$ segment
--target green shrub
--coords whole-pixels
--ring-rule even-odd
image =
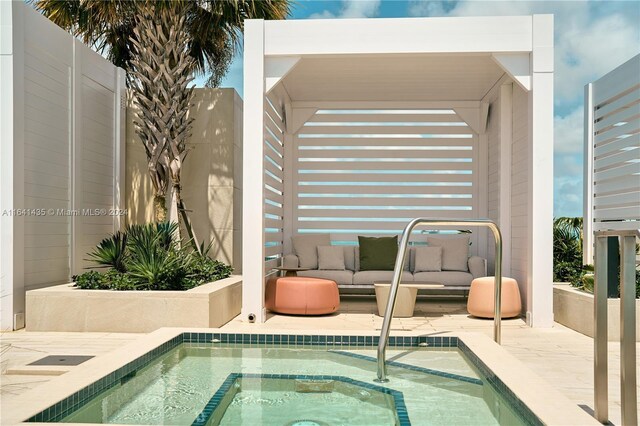
[[[91,271],[73,277],[77,287],[84,289],[145,290],[186,290],[208,282],[228,277],[232,272],[232,267],[207,256],[213,244],[199,246],[202,254],[192,250],[189,243],[178,244],[174,237],[177,233],[177,224],[160,223],[128,226],[123,234],[119,232],[103,240],[88,257],[102,267],[110,267],[106,273]]]

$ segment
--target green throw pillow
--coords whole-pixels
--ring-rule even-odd
[[[360,271],[371,270],[393,270],[398,250],[398,236],[388,237],[367,237],[359,236]]]

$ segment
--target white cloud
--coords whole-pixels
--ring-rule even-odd
[[[555,89],[557,106],[566,107],[581,101],[583,94],[583,89],[586,84],[600,77],[640,52],[640,27],[637,23],[640,18],[640,2],[607,2],[603,5],[598,2],[574,1],[510,1],[467,1],[457,3],[447,12],[443,2],[411,2],[407,11],[414,16],[455,16],[522,15],[548,13],[554,14],[555,37]],[[617,4],[617,8],[611,7]]]
[[[310,15],[309,19],[357,18],[368,18],[378,16],[381,0],[343,0],[342,3],[341,10],[336,15],[328,10],[324,10],[323,12]]]
[[[555,143],[554,147],[556,153],[569,154],[575,154],[582,153],[584,145],[583,140],[583,117],[584,113],[582,107],[578,107],[566,116],[556,116],[554,119],[554,135]]]

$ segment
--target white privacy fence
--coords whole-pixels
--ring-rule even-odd
[[[604,230],[624,230],[640,228],[640,55],[638,55],[585,88],[585,171],[584,262],[588,264],[593,263],[593,232]]]
[[[1,2],[2,18],[8,22],[4,32],[1,55],[1,155],[2,181],[1,204],[3,244],[1,248],[2,311],[0,327],[4,330],[15,327],[22,326],[25,290],[69,281],[72,274],[79,273],[87,266],[86,253],[103,238],[121,227],[123,196],[119,191],[124,162],[122,147],[124,125],[124,72],[29,7],[19,2]]]
[[[477,218],[477,146],[478,138],[466,123],[451,109],[397,109],[391,110],[369,109],[354,110],[320,109],[307,121],[295,135],[294,185],[294,233],[332,233],[332,240],[347,244],[357,244],[357,235],[400,235],[405,224],[415,217]],[[413,240],[420,240],[420,234],[416,235]]]
[[[265,245],[265,273],[269,274],[273,268],[278,266],[283,255],[284,229],[284,171],[285,124],[283,120],[284,114],[281,100],[275,92],[265,97],[264,132],[264,201],[265,215],[264,219]]]

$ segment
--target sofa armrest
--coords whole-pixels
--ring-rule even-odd
[[[487,262],[484,258],[476,256],[471,256],[468,260],[468,265],[470,273],[472,274],[474,278],[484,277],[487,276]]]
[[[297,256],[293,254],[288,254],[288,255],[283,256],[282,267],[289,268],[298,268],[299,266],[299,260]]]

